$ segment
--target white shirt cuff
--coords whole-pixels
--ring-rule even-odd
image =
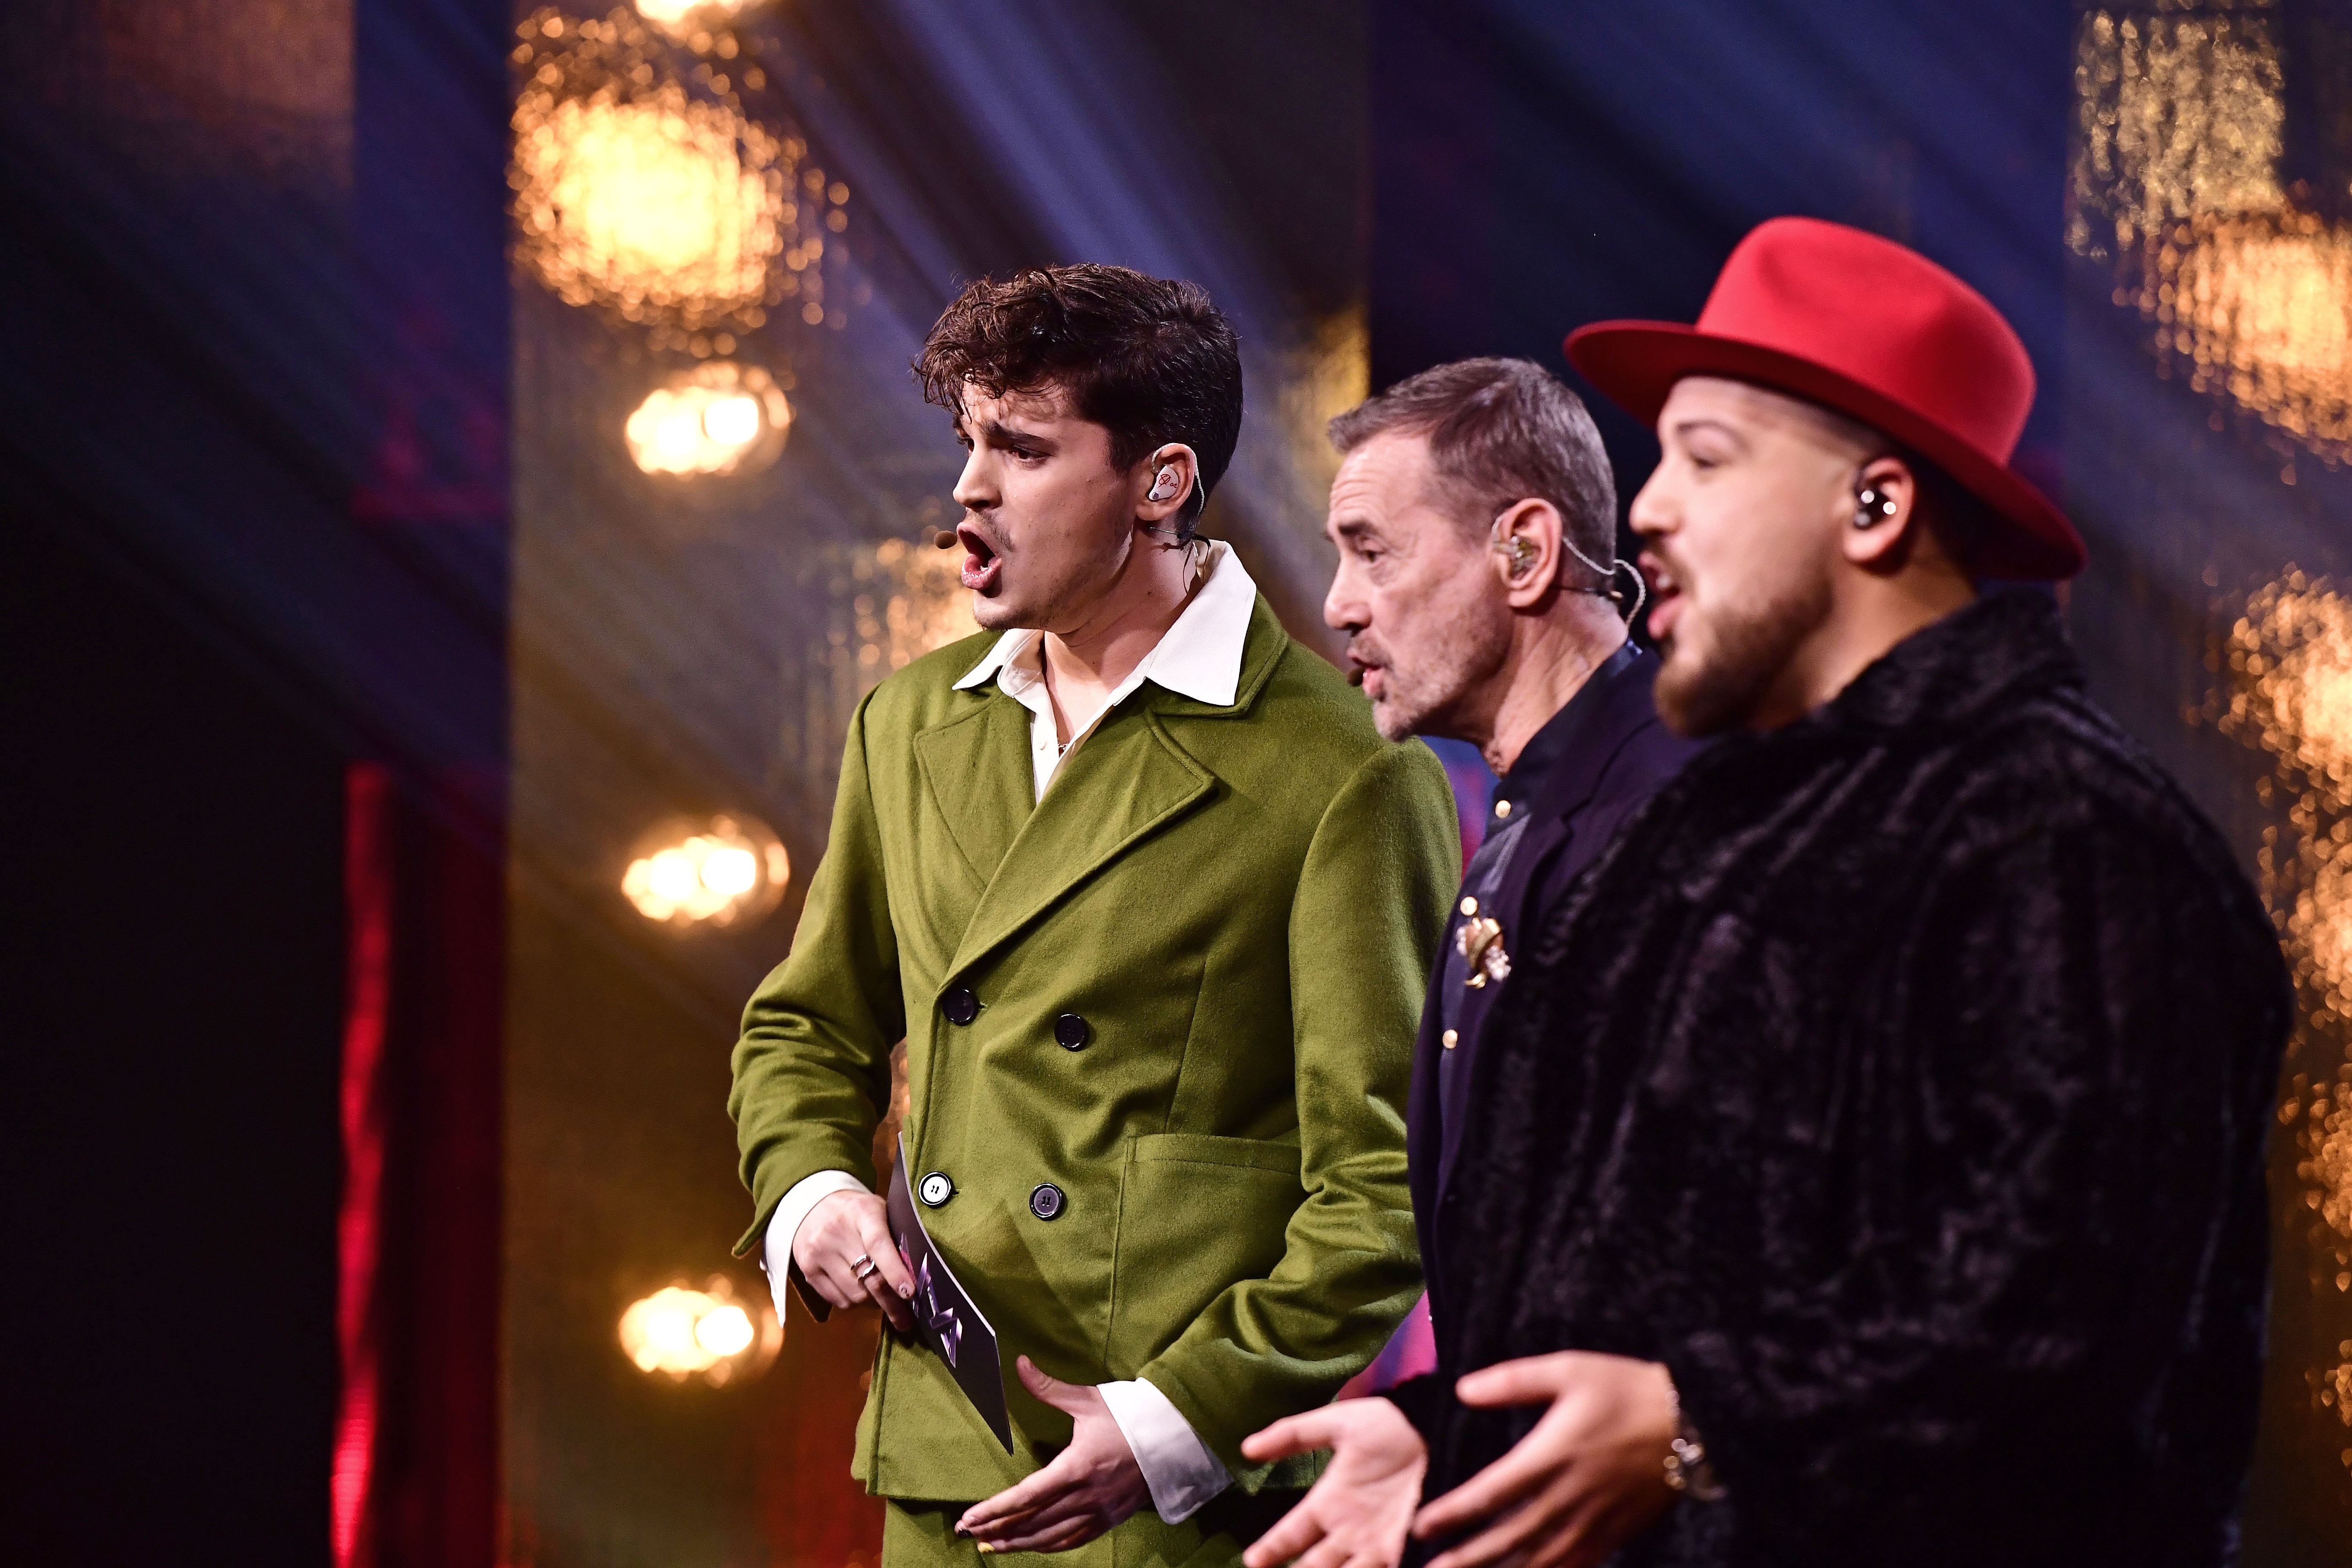
[[[779,1322],[784,1321],[793,1243],[798,1229],[816,1203],[837,1192],[866,1192],[866,1186],[849,1173],[828,1169],[809,1175],[789,1189],[772,1214],[762,1245],[761,1266],[768,1277]]]
[[[1231,1484],[1231,1477],[1168,1397],[1147,1381],[1140,1379],[1101,1384],[1097,1387],[1138,1462],[1158,1515],[1169,1524],[1182,1522]]]

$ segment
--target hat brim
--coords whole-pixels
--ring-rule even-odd
[[[1915,409],[1819,363],[1779,350],[1671,322],[1613,321],[1580,327],[1563,343],[1568,359],[1595,387],[1647,425],[1654,426],[1675,383],[1686,375],[1710,374],[1753,383],[1828,406],[1870,426],[1941,468],[2008,525],[1987,537],[1970,568],[1979,576],[2017,581],[2063,580],[2078,574],[2087,560],[2084,542],[2062,510],[2006,464]]]

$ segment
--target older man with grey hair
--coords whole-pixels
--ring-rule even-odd
[[[1596,427],[1576,395],[1536,363],[1485,357],[1434,367],[1401,383],[1332,422],[1331,437],[1343,454],[1326,525],[1340,560],[1324,607],[1328,624],[1348,633],[1347,664],[1367,691],[1382,734],[1444,737],[1475,743],[1499,779],[1423,1008],[1408,1116],[1410,1182],[1433,1314],[1443,1319],[1443,1257],[1461,1217],[1451,1184],[1480,1037],[1510,978],[1513,956],[1614,832],[1696,749],[1659,723],[1651,695],[1659,660],[1630,640],[1619,599],[1642,593],[1638,578],[1615,557],[1616,491]],[[1370,1488],[1390,1505],[1363,1515],[1352,1473],[1388,1456],[1418,1468],[1421,1448],[1394,1404],[1357,1400],[1293,1419],[1253,1442],[1257,1457],[1331,1445],[1340,1426],[1392,1428],[1391,1445],[1353,1434],[1343,1466],[1248,1555],[1260,1568],[1308,1551],[1379,1562],[1392,1553],[1419,1490]],[[1548,1400],[1560,1394],[1535,1365],[1496,1385],[1496,1403]],[[1580,1440],[1594,1392],[1582,1388],[1529,1443],[1545,1449],[1566,1424]],[[1391,1398],[1411,1406],[1434,1374],[1392,1390]]]

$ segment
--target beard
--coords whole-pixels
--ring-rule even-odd
[[[1744,725],[1755,714],[1804,639],[1817,628],[1831,612],[1832,588],[1825,573],[1809,573],[1757,603],[1727,606],[1717,613],[1703,645],[1687,636],[1670,639],[1654,687],[1654,699],[1662,721],[1678,734],[1689,738],[1709,737]]]

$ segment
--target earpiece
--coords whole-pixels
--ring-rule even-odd
[[[1159,469],[1152,485],[1146,497],[1147,500],[1157,502],[1172,499],[1177,493],[1181,482],[1178,470],[1171,465]]]
[[[1607,586],[1573,588],[1566,590],[1608,599],[1624,613],[1629,623],[1639,616],[1646,602],[1647,587],[1638,570],[1632,563],[1613,556],[1606,566],[1591,559],[1563,531],[1559,543],[1580,563],[1605,580]],[[1509,577],[1515,582],[1527,574],[1540,559],[1540,552],[1534,543],[1521,534],[1500,535],[1508,517],[1507,513],[1496,519],[1492,548],[1509,558]],[[1632,611],[1624,612],[1624,597],[1615,585],[1620,571],[1631,577],[1635,592]]]
[[[1867,530],[1895,516],[1898,507],[1895,500],[1872,485],[1863,485],[1855,492],[1856,510],[1853,525],[1858,530]]]

